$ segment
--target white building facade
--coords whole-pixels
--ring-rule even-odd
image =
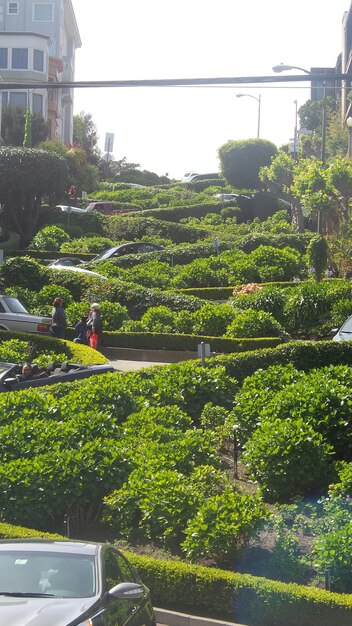
[[[73,122],[73,90],[68,88],[36,89],[35,83],[51,82],[56,83],[73,81],[75,70],[75,51],[82,45],[71,0],[20,0],[14,1],[0,0],[0,75],[4,83],[29,83],[28,89],[2,91],[2,106],[16,106],[24,109],[28,108],[34,113],[41,113],[50,124],[50,139],[58,139],[68,144],[72,144]]]

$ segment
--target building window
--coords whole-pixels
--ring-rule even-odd
[[[6,48],[0,48],[0,68],[3,69],[7,69],[8,65],[8,49]]]
[[[33,93],[32,100],[32,113],[36,113],[42,115],[43,113],[43,97],[42,95]]]
[[[44,22],[53,22],[53,3],[33,3],[33,21]]]
[[[7,14],[10,15],[18,15],[19,11],[18,4],[18,2],[8,2],[7,5]]]
[[[27,93],[25,92],[10,92],[10,104],[9,102],[10,107],[15,108],[20,108],[25,110],[27,107]]]
[[[28,49],[26,48],[13,48],[12,51],[12,69],[28,69]]]
[[[44,69],[44,55],[43,51],[39,50],[34,50],[33,59],[33,69],[42,72]]]

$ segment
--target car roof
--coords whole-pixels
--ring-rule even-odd
[[[12,551],[24,549],[27,551],[42,552],[51,552],[74,553],[88,555],[95,555],[99,549],[108,544],[90,542],[63,540],[55,540],[43,538],[28,538],[24,539],[18,539],[0,540],[0,552],[3,550],[7,550]]]

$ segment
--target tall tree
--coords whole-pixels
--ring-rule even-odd
[[[21,108],[7,107],[3,109],[2,116],[1,135],[2,133],[3,144],[7,146],[23,146],[25,131],[25,118],[26,112]],[[41,142],[47,140],[49,132],[49,128],[48,124],[40,114],[31,114],[31,120],[32,146],[34,147]]]
[[[259,172],[261,168],[270,164],[271,160],[277,153],[277,148],[272,142],[261,139],[251,139],[240,141],[229,141],[221,146],[218,151],[221,168],[221,172],[226,181],[238,189],[261,189],[261,182],[259,178]]]
[[[83,111],[78,114],[73,116],[73,143],[82,147],[86,154],[88,162],[89,162],[95,165],[99,165],[101,158],[100,151],[97,144],[98,140],[97,128],[92,118],[92,114]]]
[[[51,154],[42,150],[19,148],[7,148],[0,149],[0,204],[4,206],[6,227],[20,234],[22,245],[27,245],[36,232],[40,214],[40,210],[43,196],[53,194],[62,194],[67,187],[67,165],[64,159],[56,154]]]

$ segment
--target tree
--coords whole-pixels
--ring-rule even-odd
[[[250,139],[241,141],[229,141],[221,146],[218,151],[220,162],[222,175],[228,183],[239,189],[258,189],[262,186],[259,177],[259,170],[265,166],[269,166],[271,160],[277,153],[277,149],[275,145],[269,141],[261,139]]]
[[[292,191],[292,185],[294,180],[295,170],[297,166],[296,162],[284,151],[281,149],[273,159],[270,165],[262,168],[259,174],[260,178],[267,186],[271,190],[275,192],[279,192],[282,197],[288,201],[291,205],[292,216],[294,225],[298,233],[304,232],[304,219],[301,205],[298,199]]]
[[[73,143],[83,148],[86,154],[87,160],[90,163],[97,166],[100,163],[101,157],[100,151],[97,145],[98,139],[97,129],[91,114],[81,111],[78,115],[74,115],[73,120]]]
[[[40,214],[40,210],[43,196],[51,194],[62,194],[67,186],[67,165],[64,159],[56,154],[51,154],[43,150],[19,148],[1,148],[0,153],[0,204],[4,205],[6,226],[20,234],[21,245],[27,245],[36,232]]]
[[[46,150],[51,153],[60,155],[66,160],[68,171],[68,176],[69,184],[75,186],[79,193],[80,194],[83,190],[89,192],[93,191],[97,187],[99,179],[99,172],[98,167],[89,162],[88,162],[85,150],[80,146],[67,146],[57,139],[39,144],[39,148]]]
[[[26,112],[21,108],[7,107],[3,109],[2,116],[1,135],[2,133],[3,144],[7,146],[23,146],[25,133],[25,122]],[[32,146],[34,147],[39,143],[46,140],[49,134],[49,125],[40,114],[31,114],[32,138]]]
[[[30,148],[32,147],[32,118],[31,113],[29,109],[27,109],[25,116],[25,129],[24,136],[23,147]]]
[[[327,266],[328,254],[328,245],[325,238],[319,235],[315,235],[311,240],[309,244],[307,249],[307,253],[310,265],[312,267],[315,269],[315,278],[317,282],[321,281],[324,275]]]

